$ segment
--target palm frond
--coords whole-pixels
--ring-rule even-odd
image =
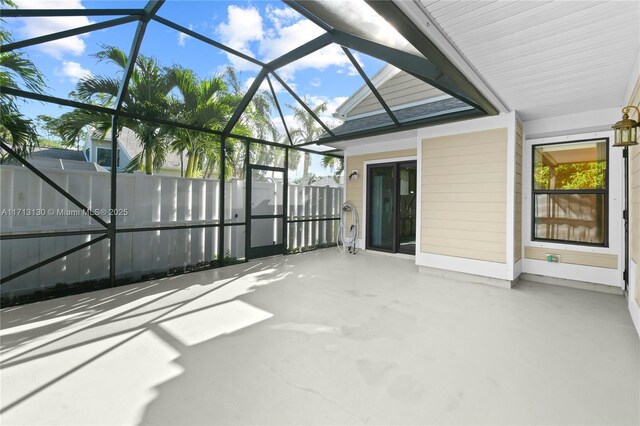
[[[118,66],[123,69],[127,68],[126,67],[127,61],[127,55],[120,49],[114,46],[105,45],[101,45],[102,50],[93,55],[93,56],[97,58],[99,62],[105,61],[110,62]]]
[[[58,133],[66,140],[74,141],[79,139],[87,126],[93,126],[97,132],[100,138],[104,138],[111,127],[111,116],[107,114],[90,110],[76,109],[72,111],[64,114],[60,118],[61,123],[57,129]]]
[[[141,152],[134,156],[127,165],[124,169],[125,172],[130,173],[141,170],[142,166],[143,156],[144,152],[142,150]]]
[[[23,53],[13,51],[0,53],[0,76],[3,86],[13,87],[18,88],[19,86],[15,78],[19,78],[30,91],[43,94],[43,90],[46,86],[44,78],[32,61],[27,58]]]
[[[101,95],[107,95],[107,99],[110,100],[116,97],[118,93],[120,84],[119,80],[111,77],[95,76],[91,76],[91,77],[83,79],[79,81],[74,92],[78,99],[86,102]]]
[[[0,129],[11,146],[14,151],[23,156],[29,153],[32,149],[38,145],[38,134],[35,126],[31,119],[24,117],[17,109],[12,107],[11,104],[2,102],[0,105]]]

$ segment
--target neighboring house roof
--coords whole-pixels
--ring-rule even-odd
[[[130,129],[123,127],[118,136],[118,141],[122,149],[126,151],[129,157],[132,158],[139,154],[143,150],[141,142],[135,133]],[[168,153],[162,168],[180,168],[180,155],[172,151],[168,152]],[[94,131],[92,135],[92,139],[101,143],[111,143],[111,133],[109,132],[104,138],[100,138],[99,132]]]
[[[44,158],[53,159],[67,160],[82,161],[86,161],[83,151],[59,148],[37,147],[30,153],[29,157],[33,159],[46,159]]]
[[[450,113],[467,110],[471,110],[474,108],[455,98],[449,98],[428,103],[405,108],[394,111],[394,114],[401,123],[440,115]],[[392,119],[385,112],[347,120],[342,124],[331,130],[337,135],[361,131],[370,130],[381,127],[393,125]]]
[[[67,149],[39,147],[34,149],[27,158],[29,162],[37,168],[48,169],[75,170],[108,171],[102,167],[92,162],[87,162],[82,151]]]

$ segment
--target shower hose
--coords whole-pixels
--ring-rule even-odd
[[[341,206],[340,223],[336,238],[338,250],[343,253],[347,252],[352,254],[356,254],[358,249],[357,245],[359,222],[357,209],[355,207],[351,202],[347,201]],[[351,212],[351,223],[347,231],[347,216],[348,212]]]

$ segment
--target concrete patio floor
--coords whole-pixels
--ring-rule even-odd
[[[255,261],[238,265],[1,310],[1,424],[294,424],[452,424],[640,424],[640,343],[632,324],[623,297],[525,282],[510,290],[431,277],[420,273],[410,260],[372,254],[343,255],[333,248],[304,254]]]

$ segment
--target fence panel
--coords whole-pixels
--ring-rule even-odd
[[[123,212],[116,218],[119,228],[218,223],[219,217],[219,199],[220,183],[214,180],[192,179],[168,176],[147,175],[138,173],[117,175],[117,208]],[[77,207],[24,167],[1,165],[0,172],[2,187],[0,195],[0,226],[2,234],[61,231],[105,230],[94,219],[81,213]],[[218,229],[213,227],[180,230],[119,233],[116,240],[117,258],[116,273],[118,277],[143,275],[213,261],[218,255]],[[109,240],[104,240],[2,285],[2,293],[20,293],[48,287],[60,283],[82,282],[107,278],[109,274]],[[0,273],[5,276],[97,237],[89,235],[10,240],[0,242]],[[90,208],[100,212],[103,220],[110,221],[110,174],[98,171],[53,169],[44,171],[50,178]],[[319,187],[289,185],[289,219],[319,219],[338,216],[342,191],[340,187]],[[294,222],[289,227],[288,245],[290,250],[297,250],[334,241],[336,221]],[[232,178],[225,183],[226,223],[241,223],[245,221],[245,182]],[[226,255],[239,259],[244,258],[245,225],[225,227],[224,234]],[[274,182],[262,182],[258,184],[265,197],[281,199],[283,195]],[[6,213],[13,209],[39,209],[47,214],[30,215]],[[269,236],[274,229],[251,229]]]

